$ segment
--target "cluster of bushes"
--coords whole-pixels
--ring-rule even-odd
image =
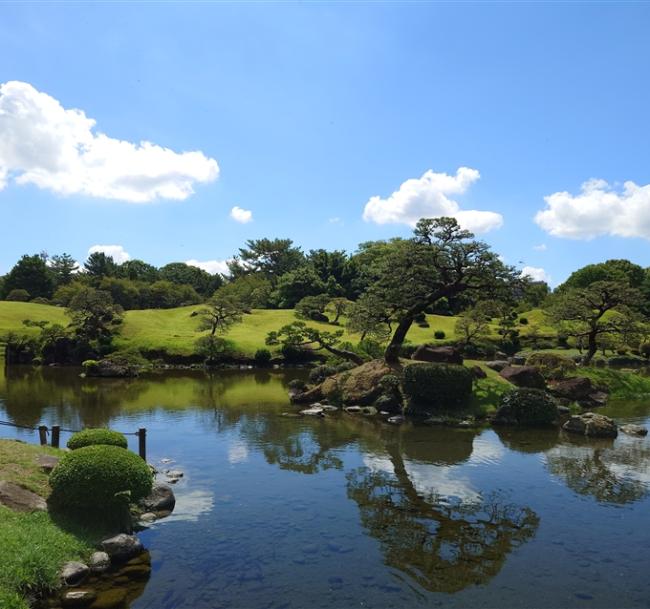
[[[535,366],[540,372],[545,379],[562,379],[570,373],[576,370],[576,362],[569,358],[551,353],[533,353],[526,361],[527,365]]]
[[[509,392],[503,397],[495,419],[496,423],[513,424],[523,426],[546,426],[551,424],[557,419],[557,407],[550,397],[543,390],[523,388],[518,388]]]

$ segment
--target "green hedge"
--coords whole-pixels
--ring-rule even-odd
[[[472,393],[472,374],[469,369],[459,365],[437,363],[410,364],[404,369],[403,388],[404,392],[409,400],[409,407],[415,410],[420,410],[429,407],[439,410],[457,409],[467,403]]]
[[[563,356],[551,353],[534,353],[527,358],[526,364],[537,368],[545,379],[562,379],[570,373],[576,370],[577,366],[575,362],[571,359]]]
[[[87,429],[73,434],[67,443],[67,447],[72,450],[80,449],[87,446],[98,445],[110,445],[119,447],[126,449],[128,445],[126,437],[122,433],[102,428],[97,428],[93,429]]]
[[[136,454],[118,446],[87,446],[66,454],[52,472],[49,479],[52,490],[50,501],[54,507],[81,510],[87,509],[110,510],[121,503],[117,493],[129,493],[131,502],[136,502],[150,494],[152,487],[153,477],[148,465]]]

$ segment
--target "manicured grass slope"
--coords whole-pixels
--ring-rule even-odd
[[[191,354],[194,350],[194,342],[202,334],[196,331],[199,321],[192,313],[201,307],[197,305],[172,309],[138,310],[126,311],[120,334],[115,341],[119,348],[133,347],[138,349],[157,350],[163,349],[172,354]],[[250,314],[245,315],[242,323],[234,326],[226,336],[240,353],[252,356],[258,348],[265,348],[265,338],[268,333],[296,320],[293,310],[255,310]],[[25,333],[35,333],[34,329],[25,327],[22,323],[23,319],[44,320],[65,325],[67,321],[64,309],[55,306],[0,301],[0,335],[10,331]],[[415,344],[429,342],[436,343],[434,336],[435,330],[445,331],[445,340],[455,339],[454,327],[457,318],[428,314],[427,319],[430,327],[422,328],[414,324],[409,332],[408,340]],[[533,323],[543,319],[541,311],[532,311],[524,315]],[[308,324],[326,331],[337,331],[337,326],[314,322]],[[346,333],[346,340],[357,343],[359,336]],[[518,326],[522,334],[526,334],[530,326]],[[542,332],[553,331],[549,328],[541,327]]]

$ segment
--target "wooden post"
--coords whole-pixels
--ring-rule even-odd
[[[52,432],[51,439],[51,446],[55,448],[59,448],[60,436],[60,426],[56,425],[54,427],[53,425],[51,432]]]
[[[48,430],[47,426],[42,425],[38,427],[38,428],[40,443],[43,446],[47,445],[47,430]]]
[[[139,440],[139,455],[142,459],[146,461],[146,428],[140,428],[137,433]]]

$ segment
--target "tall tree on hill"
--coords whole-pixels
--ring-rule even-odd
[[[450,299],[471,292],[481,295],[483,299],[509,294],[520,279],[520,274],[513,268],[504,264],[485,242],[474,240],[474,235],[468,231],[462,230],[454,218],[441,217],[433,219],[422,219],[417,223],[412,240],[393,241],[382,256],[377,257],[373,271],[377,280],[366,290],[382,308],[385,314],[396,321],[396,326],[385,352],[385,361],[393,363],[398,361],[402,345],[416,316],[444,298]]]
[[[300,248],[294,247],[292,239],[264,239],[248,240],[245,247],[239,249],[239,255],[227,264],[233,278],[252,273],[260,273],[275,284],[279,277],[302,266],[305,262],[305,257]]]
[[[66,285],[71,282],[75,274],[79,270],[79,266],[72,256],[66,253],[52,256],[49,260],[49,267],[54,279],[55,286],[58,287],[62,285]]]
[[[109,277],[116,276],[118,267],[112,256],[108,255],[103,252],[93,252],[88,257],[84,265],[85,272],[92,280],[99,280],[103,277]]]

